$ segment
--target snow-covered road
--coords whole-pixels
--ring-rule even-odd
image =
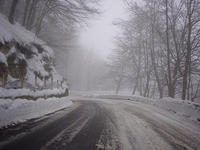
[[[100,100],[81,98],[74,101],[74,106],[50,115],[44,120],[35,121],[26,125],[9,130],[9,129],[1,131],[1,141],[6,140],[13,135],[17,137],[4,147],[1,148],[5,150],[14,148],[22,150],[24,149],[35,150],[39,149],[46,150],[44,149],[53,150],[59,149],[72,150],[139,150],[200,150],[200,126],[189,121],[177,117],[165,111],[152,106],[136,102],[123,101],[117,100]]]
[[[199,126],[192,125],[188,122],[182,120],[168,113],[154,107],[143,104],[137,103],[128,102],[124,103],[120,102],[113,104],[116,106],[110,106],[114,109],[114,113],[117,117],[117,122],[119,129],[119,136],[122,143],[123,147],[122,149],[127,150],[157,150],[155,149],[164,150],[200,150],[200,135]]]

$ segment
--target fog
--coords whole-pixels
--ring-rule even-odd
[[[100,14],[90,18],[86,25],[79,29],[75,39],[76,43],[74,43],[73,48],[70,48],[58,55],[57,60],[57,66],[60,71],[67,79],[71,90],[114,90],[116,85],[113,85],[112,80],[105,80],[108,75],[108,69],[109,71],[108,65],[111,53],[115,46],[114,43],[114,38],[120,30],[117,26],[113,24],[116,20],[128,18],[127,17],[125,6],[122,0],[103,0],[100,4]],[[63,61],[60,61],[60,57]],[[66,57],[67,59],[62,58]]]
[[[160,149],[164,150],[175,149],[181,149],[200,150],[200,44],[200,0],[0,0],[0,134],[0,149],[54,150],[64,149],[69,150],[122,150]]]
[[[89,21],[88,27],[82,29],[80,35],[79,39],[81,45],[89,49],[91,49],[101,57],[104,59],[109,55],[111,51],[114,47],[114,38],[119,31],[119,28],[112,24],[117,20],[120,19],[124,19],[127,17],[125,9],[125,6],[122,0],[104,0],[101,4],[101,12],[103,13]]]
[[[200,31],[200,4],[198,0],[191,0],[185,1],[179,0],[171,1],[167,0],[163,1],[149,0],[98,0],[39,0],[0,0],[0,9],[2,22],[1,37],[1,45],[3,48],[1,71],[2,83],[5,88],[7,82],[12,82],[18,80],[24,81],[33,86],[37,87],[37,78],[40,79],[41,88],[46,87],[46,82],[56,82],[57,84],[65,82],[68,84],[70,90],[93,91],[91,90],[104,91],[114,91],[118,94],[122,91],[127,91],[131,94],[138,94],[145,97],[161,97],[168,96],[174,98],[188,99],[193,101],[200,98]],[[12,50],[14,46],[18,51],[9,57],[7,47]],[[30,55],[25,53],[31,49]],[[42,50],[46,52],[46,55],[42,54]],[[22,54],[17,55],[19,50]],[[33,65],[32,62],[39,63]],[[7,26],[7,32],[4,31]],[[35,58],[36,55],[41,58]],[[19,62],[13,59],[21,60]],[[33,85],[35,76],[35,85]],[[44,47],[45,44],[48,48]]]
[[[99,12],[88,19],[86,25],[76,28],[76,33],[74,41],[68,43],[73,44],[73,48],[68,48],[64,53],[60,53],[62,57],[57,57],[57,67],[60,71],[68,80],[70,89],[73,90],[83,90],[114,91],[118,93],[125,90],[131,94],[138,94],[147,97],[161,97],[165,96],[176,97],[182,97],[182,99],[197,99],[200,93],[199,67],[197,67],[200,62],[195,60],[199,57],[198,38],[199,40],[199,24],[197,23],[186,30],[191,32],[190,39],[185,31],[189,23],[183,20],[188,19],[188,14],[186,12],[188,4],[178,0],[169,4],[167,1],[158,2],[154,1],[145,1],[141,0],[133,1],[129,0],[125,1],[121,0],[103,0],[97,5]],[[194,4],[196,13],[189,16],[198,22],[199,14],[197,7]],[[177,20],[174,17],[181,14],[184,15]],[[187,48],[193,45],[193,49]],[[180,9],[180,11],[174,11]]]
[[[134,150],[149,150],[160,149],[164,150],[181,149],[200,150],[200,43],[200,0],[0,0],[0,134],[0,150],[20,149],[33,150],[61,150]]]

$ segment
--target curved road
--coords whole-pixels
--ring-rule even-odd
[[[82,100],[80,101],[75,101],[75,104],[71,107],[49,115],[39,119],[31,120],[27,122],[8,129],[0,130],[0,149],[5,150],[12,150],[16,149],[23,150],[102,150],[200,150],[200,130],[198,126],[190,126],[190,124],[179,119],[170,114],[151,106],[134,102],[122,101],[106,101]]]

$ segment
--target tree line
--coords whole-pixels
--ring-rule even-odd
[[[116,23],[122,30],[123,32],[116,37],[116,48],[112,58],[112,62],[110,65],[112,74],[114,75],[117,87],[115,88],[117,93],[124,81],[132,90],[132,94],[138,93],[143,96],[148,97],[152,97],[159,96],[161,99],[163,96],[176,97],[183,99],[193,100],[200,97],[200,0],[159,0],[161,1],[153,0],[143,0],[142,3],[138,4],[130,0],[125,0],[129,17],[127,20],[121,20]]]
[[[41,31],[42,28],[52,19],[56,20],[56,22],[61,23],[61,22],[66,24],[66,25],[85,22],[90,16],[96,13],[98,13],[98,9],[95,7],[98,2],[97,0],[0,0],[0,5],[1,13],[2,13],[7,16],[9,21],[13,24],[16,21],[26,28],[26,29],[30,30],[38,35]],[[65,26],[60,24],[59,23],[60,27],[64,27]]]

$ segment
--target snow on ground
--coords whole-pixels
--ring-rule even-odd
[[[82,91],[70,90],[70,93],[73,95],[80,96],[84,96],[93,97],[101,95],[113,95],[117,92],[113,91],[94,91],[96,90],[88,91]],[[126,91],[120,91],[120,93],[118,94],[122,95],[126,96],[124,95],[129,95],[130,92]]]
[[[123,147],[122,149],[129,150],[137,149],[140,150],[150,150],[161,149],[165,150],[180,149],[195,149],[199,147],[199,143],[194,141],[199,141],[200,134],[200,130],[199,125],[195,124],[189,120],[185,120],[169,112],[154,106],[146,104],[133,101],[121,101],[123,100],[118,101],[113,99],[112,101],[116,101],[111,105],[105,105],[108,109],[113,111],[116,117],[117,123],[119,128],[118,130],[118,134]]]
[[[144,97],[138,96],[133,96],[115,95],[99,95],[98,98],[109,99],[127,100],[138,102],[155,106],[159,108],[163,109],[178,115],[192,120],[196,122],[200,122],[200,104],[189,101],[184,101],[179,99],[175,99],[167,97],[160,99],[152,99]]]
[[[65,89],[46,89],[38,91],[34,91],[29,89],[9,89],[1,88],[0,86],[0,98],[9,97],[13,98],[23,96],[31,96],[38,97],[52,95],[59,95],[64,93],[65,91]]]
[[[91,91],[93,92],[85,91],[72,91],[71,93],[72,95],[88,97],[93,98],[104,99],[104,101],[112,99],[113,100],[127,100],[137,102],[154,106],[172,113],[178,116],[200,123],[200,104],[186,100],[185,101],[180,99],[175,99],[167,97],[160,99],[153,99],[140,96],[136,96],[130,95],[126,92],[122,92],[118,95],[114,95],[114,92],[112,91]]]
[[[64,97],[62,98],[53,98],[43,99],[39,99],[36,101],[29,101],[25,99],[19,99],[13,100],[9,99],[3,100],[5,99],[0,99],[0,128],[10,125],[25,121],[29,119],[37,118],[45,115],[59,110],[70,106],[71,104],[72,106],[72,102],[69,97]]]

